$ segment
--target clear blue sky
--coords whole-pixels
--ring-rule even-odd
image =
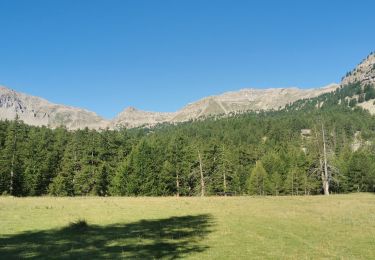
[[[188,103],[205,96],[248,87],[275,87],[298,86],[304,88],[321,86],[333,82],[339,82],[342,76],[375,49],[375,34],[374,19],[375,1],[310,1],[172,0],[85,0],[0,0],[0,83],[16,90],[43,97],[53,102],[82,107],[92,110],[107,118],[111,118],[127,106],[134,106],[141,109],[156,111],[175,111]]]

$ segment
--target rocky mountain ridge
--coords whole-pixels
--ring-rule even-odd
[[[363,85],[370,84],[374,84],[375,82],[375,53],[372,53],[365,58],[356,68],[346,74],[346,75],[342,80],[341,85],[345,85],[356,82],[360,82]]]
[[[109,123],[108,128],[115,129],[123,127],[127,128],[147,126],[153,126],[159,124],[159,123],[170,122],[176,113],[160,112],[155,112],[145,111],[139,110],[133,107],[128,107],[120,113]]]
[[[249,111],[272,110],[276,110],[299,99],[310,98],[329,92],[334,91],[339,85],[334,83],[322,88],[312,89],[286,88],[254,89],[244,89],[237,91],[228,92],[215,96],[210,96],[189,104],[177,112],[167,113],[141,111],[134,108],[127,108],[116,117],[111,123],[111,127],[115,127],[124,126],[129,127],[150,126],[165,122],[172,123],[182,122],[217,115],[224,115],[242,113]]]
[[[202,117],[217,115],[224,115],[242,113],[249,111],[272,110],[277,110],[292,102],[302,99],[315,97],[322,94],[333,91],[340,86],[333,83],[321,88],[312,89],[286,88],[253,89],[255,88],[244,89],[237,91],[228,92],[215,96],[211,96],[190,104],[178,111],[172,119],[173,122],[179,122],[196,119]]]
[[[64,126],[71,130],[81,129],[87,127],[91,129],[117,129],[122,127],[129,128],[147,126],[154,126],[160,123],[176,123],[217,115],[224,115],[242,113],[249,111],[269,110],[272,109],[276,110],[286,105],[299,99],[314,97],[324,93],[334,91],[339,85],[335,84],[331,84],[326,87],[315,89],[282,88],[262,89],[244,89],[237,91],[227,92],[220,95],[207,97],[195,102],[189,104],[178,111],[169,113],[144,111],[131,107],[127,108],[116,116],[113,120],[105,120],[95,113],[84,109],[64,105],[54,104],[42,98],[20,93],[6,87],[0,86],[0,120],[12,120],[18,115],[19,119],[30,125],[41,126],[45,126],[53,128],[60,126]]]
[[[375,87],[375,52],[371,52],[355,69],[347,73],[345,77],[343,77],[341,85],[344,87],[349,84],[355,83],[356,82],[360,84],[363,89],[369,86]],[[356,105],[366,110],[368,110],[371,114],[375,114],[375,99],[369,99],[359,103]],[[356,96],[355,99],[359,102],[359,96]]]
[[[54,128],[62,125],[72,130],[88,127],[94,129],[105,128],[109,122],[99,116],[95,113],[84,109],[69,106],[54,104],[42,98],[37,97],[18,92],[0,85],[0,119],[3,120],[7,119],[12,120],[18,116],[20,120],[24,121],[26,124],[38,126],[46,126]]]
[[[54,104],[44,99],[17,92],[8,88],[0,86],[0,120],[12,120],[17,116],[27,124],[39,126],[46,126],[54,128],[62,125],[72,130],[79,129],[87,127],[91,129],[106,129],[104,128],[117,129],[123,127],[130,128],[148,126],[154,126],[160,123],[177,123],[211,116],[222,115],[228,115],[247,112],[247,111],[276,110],[283,108],[286,105],[301,99],[307,99],[316,97],[322,94],[331,92],[336,90],[341,85],[332,83],[324,87],[312,89],[286,88],[279,88],[259,89],[249,88],[228,92],[218,95],[206,97],[187,105],[180,110],[168,113],[144,111],[131,107],[124,110],[111,120],[105,120],[95,113],[84,109],[61,105]],[[375,84],[375,53],[371,53],[368,57],[359,64],[354,70],[350,72],[342,79],[341,87],[354,82],[359,82],[363,85],[371,84]],[[369,111],[375,113],[375,103],[371,100],[360,105]]]

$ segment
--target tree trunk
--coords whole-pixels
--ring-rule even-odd
[[[14,177],[14,167],[15,155],[15,151],[13,151],[12,159],[11,164],[10,179],[10,185],[9,189],[10,191],[10,195],[13,195]]]
[[[179,179],[179,175],[177,171],[176,176],[176,196],[179,197],[180,193],[179,192],[180,186]]]
[[[226,196],[227,189],[226,180],[226,174],[224,169],[223,176],[223,182],[224,192],[224,196]]]
[[[201,155],[198,149],[199,165],[200,171],[201,187],[201,196],[203,197],[205,194],[205,184],[203,172],[202,160]]]
[[[94,164],[94,152],[92,149],[91,154],[91,165],[93,168]]]
[[[13,195],[13,182],[14,174],[13,169],[11,169],[10,176],[10,188],[9,186],[10,195]]]
[[[17,136],[16,131],[15,129],[14,138],[13,146],[12,157],[11,163],[10,180],[10,188],[9,186],[10,195],[13,195],[14,185],[14,169],[15,159],[15,155],[17,148],[16,149],[17,141]]]
[[[327,161],[326,148],[326,144],[324,128],[323,124],[322,123],[322,128],[323,146],[323,151],[324,165],[323,180],[322,179],[323,185],[324,195],[329,195],[329,183],[328,170]]]
[[[224,166],[224,164],[225,160],[223,159],[223,168],[222,166],[223,170],[223,182],[224,196],[227,196],[226,191],[227,193],[227,189],[226,174],[226,170]],[[223,146],[223,158],[224,158],[224,144]]]
[[[292,197],[294,194],[294,172],[292,172]]]

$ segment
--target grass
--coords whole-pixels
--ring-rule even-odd
[[[375,259],[375,194],[351,194],[346,195],[299,197],[218,197],[196,198],[105,198],[91,197],[69,198],[22,198],[0,197],[0,259],[22,258],[93,259],[101,258],[164,259],[186,258],[195,259],[349,259]]]

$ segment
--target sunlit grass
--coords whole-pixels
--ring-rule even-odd
[[[375,259],[375,194],[351,194],[345,195],[298,197],[217,197],[195,198],[128,198],[110,197],[106,198],[92,197],[68,198],[20,198],[4,197],[0,198],[0,256],[42,257],[49,253],[51,257],[124,257],[147,258],[153,256],[164,258],[189,258],[234,259],[267,258],[309,259],[314,258],[361,259]]]

